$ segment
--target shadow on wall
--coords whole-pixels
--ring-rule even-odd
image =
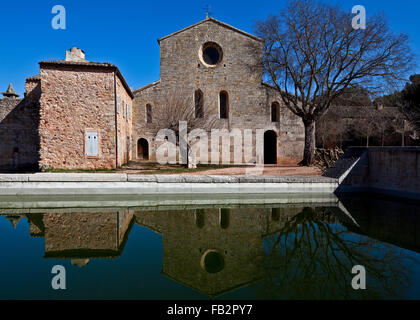
[[[40,110],[39,106],[40,84],[23,99],[7,98],[0,99],[0,172],[4,173],[21,172],[30,172],[39,171],[40,149],[39,125],[40,121]]]

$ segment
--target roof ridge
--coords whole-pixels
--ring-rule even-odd
[[[143,86],[133,91],[133,93],[141,92],[142,91],[148,88],[158,84],[159,82],[160,84],[160,79],[158,80]]]
[[[212,17],[208,17],[196,23],[179,30],[170,34],[160,38],[157,40],[159,44],[163,40],[190,29],[203,23],[210,21],[218,24],[233,31],[240,33],[253,39],[259,41],[263,42],[264,40],[261,38],[250,33],[244,31],[214,18]]]

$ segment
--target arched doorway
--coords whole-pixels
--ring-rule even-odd
[[[277,162],[277,137],[276,133],[272,130],[271,130],[264,132],[264,164],[276,164]]]
[[[149,160],[149,146],[147,140],[143,138],[142,138],[138,140],[137,149],[137,157],[138,159]]]

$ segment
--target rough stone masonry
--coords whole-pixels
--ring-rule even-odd
[[[301,120],[283,106],[275,89],[263,82],[260,64],[262,57],[262,39],[242,31],[212,18],[207,18],[195,24],[158,40],[160,47],[161,79],[132,92],[118,68],[110,63],[91,62],[86,60],[84,51],[75,47],[68,51],[64,60],[40,61],[40,74],[26,79],[26,91],[24,99],[19,99],[10,86],[0,101],[0,171],[62,169],[113,169],[133,159],[155,160],[157,144],[155,138],[159,125],[153,117],[163,105],[165,98],[184,93],[190,96],[198,113],[208,113],[215,123],[215,128],[231,130],[235,128],[240,130],[251,129],[254,135],[258,128],[264,131],[264,156],[266,163],[296,163],[303,151],[304,132]],[[255,135],[251,152],[255,155]]]

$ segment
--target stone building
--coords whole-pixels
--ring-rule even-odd
[[[260,64],[262,57],[262,39],[242,31],[212,18],[207,18],[195,24],[158,40],[160,47],[160,80],[132,92],[117,67],[109,63],[86,61],[84,51],[75,47],[66,52],[65,60],[40,61],[40,74],[26,79],[26,91],[24,99],[19,99],[11,86],[0,101],[0,170],[93,169],[114,169],[134,159],[156,160],[156,133],[160,128],[154,116],[164,105],[165,98],[171,100],[186,93],[191,100],[196,117],[208,116],[214,124],[213,128],[225,129],[232,139],[244,135],[245,129],[252,130],[252,147],[246,146],[243,138],[239,147],[255,158],[256,143],[263,143],[265,163],[281,164],[294,163],[301,157],[304,145],[304,132],[301,120],[280,104],[281,100],[275,89],[263,82]],[[256,138],[258,129],[263,135],[263,141]],[[216,157],[225,151],[223,147],[216,152]],[[249,163],[244,155],[240,162]],[[209,140],[208,149],[213,144]]]
[[[39,135],[40,139],[40,167],[55,168],[83,168],[87,169],[102,168],[114,168],[129,161],[131,145],[131,124],[132,114],[131,109],[133,94],[117,67],[109,63],[99,63],[86,61],[84,51],[74,48],[65,54],[67,59],[58,61],[40,61],[40,78],[41,86]]]
[[[26,91],[24,99],[20,99],[9,89],[0,101],[0,166],[1,170],[49,169],[110,169],[115,168],[131,160],[132,101],[133,95],[124,78],[117,67],[109,63],[88,62],[85,58],[85,53],[77,48],[72,48],[63,60],[40,62],[40,74],[26,79]]]
[[[264,163],[294,163],[302,156],[304,144],[304,132],[302,121],[282,105],[280,97],[274,88],[263,82],[261,65],[263,40],[210,17],[191,26],[159,39],[160,51],[160,80],[134,91],[134,106],[133,137],[137,144],[134,157],[155,160],[156,148],[155,138],[159,123],[153,123],[153,112],[169,99],[181,92],[189,95],[196,109],[196,115],[208,112],[215,118],[215,128],[231,130],[235,128],[241,130],[242,134],[244,129],[252,129],[255,135],[255,130],[264,129]],[[255,137],[253,152],[255,155]]]
[[[29,170],[34,170],[38,169],[39,155],[39,137],[38,133],[39,123],[39,100],[40,90],[39,86],[35,86],[31,78],[26,81],[26,89],[29,93],[22,99],[15,93],[12,85],[10,84],[8,90],[3,93],[3,99],[0,99],[0,170],[4,171]]]

